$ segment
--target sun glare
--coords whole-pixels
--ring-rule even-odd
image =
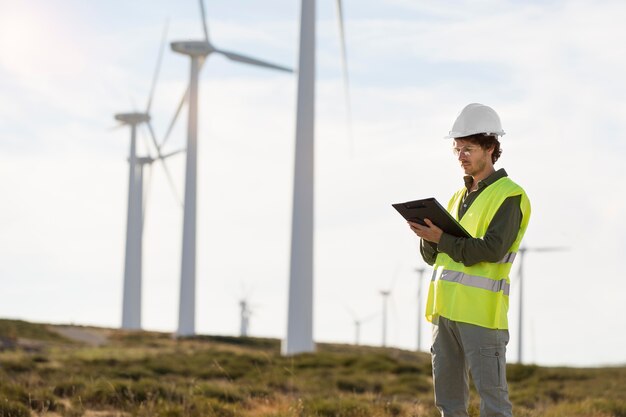
[[[74,47],[68,28],[59,16],[58,12],[41,8],[21,6],[17,3],[0,14],[0,66],[14,75],[23,76],[43,75],[47,72],[63,73],[72,71],[71,56]]]

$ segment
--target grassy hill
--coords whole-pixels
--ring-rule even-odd
[[[279,355],[280,343],[275,339],[201,336],[176,340],[170,334],[68,326],[55,326],[0,319],[0,417],[37,415],[79,417],[147,416],[260,417],[433,417],[439,415],[433,404],[430,355],[396,349],[327,344],[318,344],[317,353],[285,357]],[[596,369],[550,368],[512,364],[507,368],[515,416],[626,417],[626,367]],[[471,416],[478,416],[478,397],[472,391]]]

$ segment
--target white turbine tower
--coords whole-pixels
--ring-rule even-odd
[[[141,298],[142,264],[141,260],[142,244],[142,206],[141,202],[142,196],[139,192],[137,179],[139,166],[136,151],[137,126],[150,120],[149,115],[142,113],[125,113],[115,115],[115,119],[130,126],[131,130],[130,152],[128,160],[129,164],[128,203],[124,273],[122,319],[122,329],[141,329]]]
[[[192,41],[172,42],[171,47],[173,51],[189,56],[191,60],[190,82],[187,91],[183,97],[172,122],[172,127],[185,100],[188,95],[188,128],[184,207],[182,252],[179,315],[177,336],[195,335],[196,242],[197,172],[198,92],[199,80],[199,72],[206,58],[212,53],[218,53],[234,61],[288,72],[292,72],[290,68],[283,67],[231,52],[217,49],[210,43],[206,21],[203,0],[199,0],[202,22],[205,39],[200,41]],[[171,131],[170,127],[162,144],[166,141]]]
[[[120,113],[113,116],[123,125],[129,125],[131,129],[130,151],[129,156],[129,177],[127,222],[124,273],[122,319],[122,329],[141,329],[142,291],[142,243],[143,221],[143,165],[155,161],[151,158],[143,159],[137,157],[137,127],[143,123],[147,125],[151,138],[170,184],[175,194],[171,176],[164,161],[164,157],[157,143],[150,121],[150,109],[161,65],[167,30],[166,24],[149,95],[145,112]]]
[[[518,340],[518,363],[522,364],[523,356],[523,346],[522,342],[523,330],[523,284],[524,282],[523,275],[524,257],[527,252],[550,252],[565,251],[569,249],[562,247],[543,247],[529,248],[524,246],[518,249],[520,256],[520,263],[518,275],[519,287],[518,286],[519,296]]]
[[[359,346],[360,342],[360,333],[361,325],[370,321],[379,315],[375,313],[365,317],[361,317],[357,316],[355,312],[350,308],[347,305],[346,308],[352,317],[355,328],[355,339],[354,344]]]
[[[130,164],[127,223],[125,258],[122,315],[122,329],[141,329],[142,289],[143,236],[143,230],[145,209],[143,181],[144,165],[150,165],[156,160],[162,161],[183,151],[178,151],[165,155],[161,155],[156,159],[150,156],[140,157],[136,156],[136,133],[138,124],[150,121],[147,113],[129,113],[115,115],[116,119],[131,126],[131,152],[129,158],[129,166]]]
[[[240,309],[240,336],[244,337],[248,336],[249,327],[249,323],[252,312],[248,304],[247,300],[245,298],[239,301]]]
[[[383,301],[382,314],[382,347],[387,347],[387,315],[388,299],[391,293],[391,290],[381,290],[380,293],[382,297]]]
[[[422,283],[424,274],[427,270],[423,267],[419,267],[414,270],[418,273],[417,294],[417,351],[421,351],[421,341],[422,325],[424,314],[423,308],[421,304],[422,298]]]
[[[387,321],[388,302],[395,284],[400,272],[401,268],[401,264],[400,263],[396,265],[396,269],[390,283],[389,287],[385,290],[380,290],[379,292],[382,297],[383,301],[382,312],[382,347],[386,347],[387,343]],[[394,311],[395,314],[395,308]]]
[[[313,352],[315,348],[313,338],[314,220],[314,178],[315,72],[316,0],[301,0],[301,10],[296,122],[296,135],[293,192],[292,227],[290,265],[287,334],[282,346],[282,354],[291,355],[304,352]],[[342,54],[347,93],[347,76],[341,0],[337,0],[342,48]]]

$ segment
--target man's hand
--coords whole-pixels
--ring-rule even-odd
[[[443,231],[435,225],[428,219],[424,219],[426,226],[420,224],[415,222],[407,221],[411,229],[416,235],[425,240],[435,243],[439,243],[441,237],[443,233]]]

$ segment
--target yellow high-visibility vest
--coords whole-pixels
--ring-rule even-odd
[[[485,188],[476,198],[459,222],[475,238],[483,238],[491,221],[506,198],[521,194],[520,205],[522,216],[520,228],[516,239],[504,257],[496,262],[481,262],[471,266],[466,266],[451,259],[447,254],[439,252],[435,261],[433,275],[430,285],[426,310],[426,319],[431,322],[439,316],[452,320],[494,329],[508,329],[508,317],[510,280],[508,275],[529,221],[531,211],[529,199],[523,189],[507,177],[503,177]],[[462,188],[453,195],[447,208],[451,215],[458,220],[458,209],[467,188]]]

